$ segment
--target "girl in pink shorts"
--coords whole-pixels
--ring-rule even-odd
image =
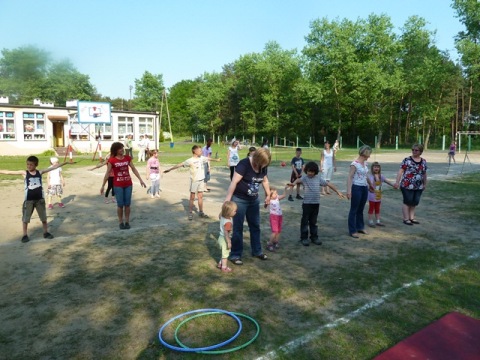
[[[279,195],[277,190],[273,187],[270,187],[270,224],[272,233],[270,239],[267,243],[267,250],[272,251],[279,249],[279,239],[282,228],[283,218],[281,206],[279,201],[286,197],[286,193]]]

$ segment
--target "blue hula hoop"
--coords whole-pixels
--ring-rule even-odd
[[[176,316],[167,321],[160,329],[158,334],[160,342],[169,349],[178,351],[183,352],[192,352],[207,351],[216,349],[226,345],[234,341],[240,334],[242,330],[242,323],[238,316],[230,312],[224,310],[218,309],[197,309],[199,310],[194,310],[183,313]],[[229,339],[223,342],[209,346],[203,347],[192,348],[188,348],[180,347],[169,344],[164,340],[162,336],[163,332],[167,326],[177,319],[184,316],[196,313],[200,313],[203,312],[216,312],[221,313],[227,315],[231,317],[236,321],[238,325],[238,329],[236,333]]]

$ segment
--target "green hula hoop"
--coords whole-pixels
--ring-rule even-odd
[[[251,321],[255,325],[257,330],[255,335],[248,341],[238,346],[229,349],[219,350],[199,351],[196,353],[207,354],[223,354],[233,352],[241,349],[249,345],[255,341],[258,337],[260,333],[260,327],[257,321],[251,317],[247,315],[241,313],[235,312],[229,312],[237,316],[245,318]],[[180,328],[188,322],[194,319],[199,317],[208,315],[219,314],[218,312],[207,312],[205,313],[201,313],[190,317],[182,321],[177,327],[175,331],[175,339],[178,344],[182,347],[188,349],[189,347],[182,343],[178,337],[178,333]]]

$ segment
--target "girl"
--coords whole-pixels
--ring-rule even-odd
[[[368,197],[369,204],[368,217],[370,227],[375,227],[373,219],[374,212],[376,219],[376,225],[381,227],[385,226],[380,220],[380,209],[382,193],[382,184],[383,182],[395,188],[397,187],[394,184],[385,178],[381,173],[381,167],[378,162],[374,162],[371,167],[371,174],[369,175],[370,183],[374,186],[374,190],[369,192]]]
[[[233,217],[236,213],[237,209],[237,204],[231,201],[227,201],[222,205],[222,209],[219,217],[220,219],[220,233],[218,239],[218,244],[221,250],[221,260],[218,262],[217,267],[219,269],[223,272],[230,272],[233,270],[227,266],[227,262],[229,254],[231,247],[231,232],[233,228]]]
[[[449,160],[449,164],[450,166],[452,159],[455,164],[456,164],[455,157],[456,146],[456,142],[454,141],[452,141],[451,145],[450,145],[448,154]]]
[[[134,165],[130,156],[124,154],[124,145],[119,142],[115,142],[111,145],[110,156],[107,163],[107,169],[104,177],[102,186],[100,190],[100,194],[104,194],[104,189],[109,177],[110,172],[113,170],[114,174],[114,178],[113,180],[117,203],[117,215],[119,223],[119,227],[121,230],[130,229],[129,218],[130,220],[130,209],[133,183],[128,169],[131,168],[133,172],[139,180],[142,187],[146,188],[146,186]]]
[[[282,228],[283,219],[282,210],[280,205],[280,201],[286,197],[286,192],[280,196],[277,191],[274,187],[270,187],[270,204],[269,202],[270,210],[270,223],[272,234],[271,234],[269,242],[267,242],[267,250],[272,251],[279,249],[279,238]],[[285,191],[290,187],[286,186]],[[265,203],[265,207],[267,206]]]
[[[158,150],[156,149],[150,152],[150,157],[147,162],[146,170],[146,174],[147,178],[149,178],[151,182],[150,193],[151,199],[160,197],[159,191],[160,193],[160,183],[161,171],[160,164],[158,158]]]
[[[111,190],[112,198],[112,203],[116,203],[115,196],[115,192],[113,186],[113,182],[114,174],[112,169],[109,174],[108,182],[107,185],[107,189],[104,196],[105,198],[104,200],[105,204],[109,204],[108,196]],[[110,155],[107,155],[104,161],[98,164],[98,165],[91,169],[88,169],[91,171],[101,167],[107,164],[109,159]]]
[[[237,140],[233,140],[231,145],[228,149],[227,157],[228,165],[230,169],[230,179],[232,180],[235,170],[235,168],[239,162],[240,161],[238,151],[238,146],[239,142]]]

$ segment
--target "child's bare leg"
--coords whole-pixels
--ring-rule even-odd
[[[297,195],[300,195],[300,184],[297,184],[297,189],[296,192],[297,190]]]
[[[270,245],[272,245],[275,241],[275,236],[276,234],[272,232],[270,237],[269,244]]]
[[[47,200],[48,204],[46,205],[51,205],[52,203],[52,198],[53,196],[49,194],[47,197]]]
[[[227,268],[228,266],[228,258],[222,258],[221,261],[221,267],[223,268]]]
[[[203,192],[198,192],[197,197],[198,195],[198,202],[199,212],[202,213],[203,211]]]
[[[44,234],[48,232],[48,225],[47,221],[42,221],[43,232]]]
[[[192,213],[193,209],[194,201],[195,197],[195,193],[190,192],[192,193],[190,193],[189,206],[189,212]]]
[[[24,236],[27,235],[28,223],[23,222],[22,225],[23,230],[23,234]]]

